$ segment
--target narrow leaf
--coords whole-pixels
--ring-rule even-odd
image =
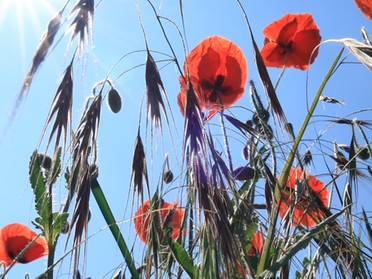
[[[139,275],[136,269],[135,264],[129,250],[127,245],[122,235],[115,219],[107,201],[101,187],[96,179],[92,179],[91,184],[91,189],[94,197],[100,209],[102,214],[105,219],[107,224],[109,227],[114,238],[117,243],[122,254],[133,278],[135,279],[139,279]]]
[[[368,234],[368,238],[371,246],[372,246],[372,229],[371,225],[368,220],[368,218],[364,209],[363,207],[362,209],[363,219],[365,223],[366,229]]]
[[[171,250],[173,254],[177,261],[185,271],[191,278],[197,278],[196,274],[197,270],[193,263],[192,259],[186,251],[177,241],[170,239],[169,243],[168,243]]]

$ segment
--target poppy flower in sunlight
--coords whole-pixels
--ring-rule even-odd
[[[25,253],[17,259],[17,263],[27,263],[35,260],[41,257],[48,255],[48,248],[46,240],[43,238],[38,236],[35,232],[31,231],[27,226],[21,224],[16,223],[7,225],[0,229],[0,262],[3,261],[8,267],[13,261],[30,243],[30,242],[34,241]]]
[[[264,28],[263,33],[265,36],[264,45],[261,51],[262,57],[267,67],[292,67],[303,70],[307,69],[309,64],[312,64],[318,53],[318,48],[314,49],[320,43],[321,39],[319,29],[312,17],[311,14],[303,13],[305,14],[287,14],[279,20],[275,21]]]
[[[241,50],[237,45],[225,38],[218,36],[213,36],[205,39],[194,48],[187,57],[184,66],[185,76],[180,76],[181,90],[178,96],[178,102],[183,116],[186,103],[186,94],[187,90],[186,82],[189,79],[195,91],[200,109],[205,109],[209,111],[208,118],[212,117],[218,110],[229,108],[234,104],[242,97],[247,79],[248,70],[246,60]]]
[[[251,240],[251,242],[252,246],[248,252],[248,255],[253,256],[259,254],[261,254],[263,249],[263,237],[261,232],[257,231],[256,231],[253,236]]]
[[[372,20],[372,1],[370,0],[355,0],[355,2],[357,6],[362,12],[365,17]]]
[[[282,192],[282,198],[278,203],[279,211],[279,215],[283,218],[287,215],[288,211],[293,207],[292,225],[296,225],[301,224],[307,227],[311,227],[315,225],[326,216],[315,200],[316,195],[321,203],[322,202],[325,207],[328,205],[328,190],[325,188],[324,183],[312,176],[301,170],[301,168],[291,168],[286,184]]]
[[[175,202],[171,203],[164,202],[163,200],[161,208],[159,208],[159,218],[161,219],[161,223],[165,223],[164,222],[169,214],[173,214],[170,216],[171,220],[172,232],[170,236],[171,238],[175,239],[179,236],[182,222],[184,215],[184,210],[179,207],[178,203]],[[152,212],[149,209],[151,205],[151,201],[145,201],[135,214],[134,219],[135,230],[140,239],[147,245],[147,235],[149,230],[149,226]]]

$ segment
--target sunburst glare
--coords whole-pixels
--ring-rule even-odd
[[[22,63],[26,63],[25,60],[26,47],[28,47],[25,43],[29,41],[28,36],[39,38],[43,32],[50,17],[57,12],[59,6],[64,3],[60,0],[51,1],[47,0],[4,0],[0,2],[0,30],[7,28],[6,32],[10,32],[12,33],[16,31],[19,43],[20,55],[22,59]]]

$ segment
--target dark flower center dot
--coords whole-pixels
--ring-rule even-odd
[[[218,75],[213,85],[207,80],[202,80],[200,84],[201,84],[201,88],[204,90],[210,90],[211,92],[208,97],[208,100],[211,102],[217,102],[219,93],[220,94],[225,94],[227,90],[227,88],[223,88],[222,85],[225,79],[225,76],[221,75]]]
[[[293,46],[292,48],[293,42],[294,41],[291,41],[287,44],[279,43],[279,44],[282,48],[283,49],[281,55],[283,55],[287,54],[291,52],[293,52]]]

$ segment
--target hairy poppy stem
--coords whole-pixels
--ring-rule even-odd
[[[229,169],[231,173],[233,172],[233,168],[231,154],[228,142],[227,136],[226,129],[223,116],[223,110],[220,111],[220,116],[221,126],[223,134],[224,143],[226,151],[227,160],[228,160]]]
[[[327,83],[332,75],[343,52],[342,48],[327,73],[320,86],[315,96],[306,116],[296,137],[293,144],[285,163],[284,167],[275,187],[275,196],[272,207],[276,209],[276,202],[279,201],[281,195],[281,191],[285,185],[286,182],[300,143],[311,118],[319,101],[319,97],[320,97]],[[269,227],[267,237],[264,245],[263,252],[260,259],[257,270],[257,278],[261,278],[262,272],[268,267],[269,263],[269,254],[271,245],[275,235],[276,225],[278,214],[277,210],[273,210],[269,222]]]
[[[54,268],[48,268],[51,267],[54,265],[55,244],[56,243],[48,243],[48,257],[47,268],[49,269],[47,276],[48,279],[53,279],[53,274]],[[54,239],[50,239],[53,240],[54,242]]]

